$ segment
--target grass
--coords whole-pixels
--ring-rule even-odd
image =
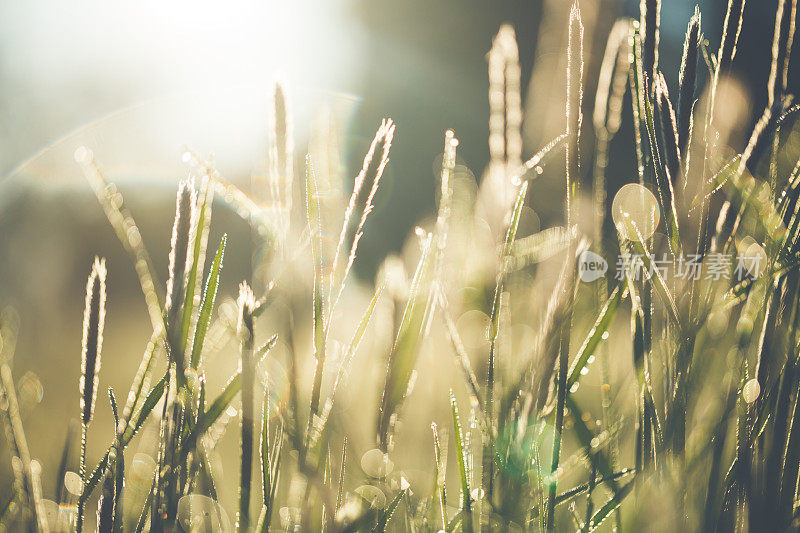
[[[641,1],[641,21],[621,20],[611,30],[593,110],[594,150],[581,145],[584,107],[583,28],[577,2],[569,15],[564,132],[527,161],[522,160],[520,75],[514,29],[504,24],[489,53],[490,167],[479,191],[480,207],[463,205],[464,182],[458,178],[456,133],[445,132],[436,221],[415,231],[414,273],[406,285],[389,261],[361,309],[351,302],[352,270],[390,154],[396,125],[382,121],[347,200],[331,195],[330,178],[308,153],[303,173],[296,173],[290,98],[284,86],[275,87],[269,189],[271,210],[223,178],[210,163],[187,151],[195,179],[179,185],[165,293],[133,217],[91,153],[83,148],[75,155],[121,243],[133,261],[153,329],[121,410],[109,389],[115,429],[91,427],[98,387],[105,306],[105,262],[96,259],[87,283],[79,415],[82,430],[67,433],[55,503],[41,493],[41,465],[30,457],[11,368],[15,323],[0,314],[2,407],[14,474],[11,499],[0,506],[0,530],[71,531],[91,527],[87,505],[99,495],[97,521],[100,531],[560,531],[573,530],[780,531],[800,528],[798,481],[800,470],[800,162],[791,142],[797,108],[786,91],[797,1],[781,0],[776,15],[767,106],[743,153],[731,157],[723,150],[725,95],[719,90],[735,58],[745,1],[730,0],[719,51],[714,55],[703,36],[699,11],[689,20],[674,102],[658,62],[660,1]],[[215,317],[228,239],[224,236],[206,261],[214,203],[227,203],[254,228],[253,235],[269,253],[257,259],[268,276],[241,282],[237,325]],[[518,236],[532,181],[560,153],[564,153],[564,226]],[[604,175],[614,137],[625,121],[632,121],[639,201],[622,202]],[[238,435],[236,504],[233,525],[228,520],[216,458],[225,431]],[[239,367],[217,392],[207,386],[214,334],[239,345]],[[579,258],[587,252],[636,260],[651,276],[640,275],[635,262],[592,282],[582,281]],[[371,386],[378,394],[357,406],[355,417],[369,435],[366,446],[347,432],[347,396]],[[664,256],[693,257],[700,274],[683,278],[656,268]],[[107,450],[92,468],[85,468],[86,438],[105,440]],[[135,439],[156,465],[144,480],[136,479]],[[465,342],[478,334],[461,319],[476,311],[486,318],[485,342]],[[592,198],[593,235],[579,234],[582,197]],[[740,261],[755,255],[762,271],[736,277]],[[413,431],[413,418],[427,416],[433,435]],[[429,465],[424,477],[406,477],[406,463]],[[364,339],[379,332],[390,338],[384,351]],[[281,394],[276,368],[286,368],[288,394]],[[371,374],[354,364],[360,356],[381,372]],[[486,220],[493,236],[478,238],[474,230]],[[419,397],[445,408],[419,411]],[[77,490],[70,469],[80,449]],[[585,174],[591,174],[591,192],[578,187]],[[656,218],[658,232],[648,231],[647,216]],[[521,325],[534,332],[520,342]],[[415,382],[427,379],[428,388],[418,392]],[[733,259],[720,267],[720,253]]]

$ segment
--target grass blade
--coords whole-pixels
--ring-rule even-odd
[[[583,343],[569,371],[566,386],[568,391],[573,392],[573,388],[588,365],[590,357],[592,357],[601,341],[606,337],[619,305],[624,295],[624,290],[620,284],[614,289],[601,310],[592,328]]]
[[[458,412],[456,399],[451,389],[450,398],[451,410],[453,421],[457,461],[458,465],[461,487],[460,507],[464,517],[462,521],[462,531],[465,533],[472,531],[472,499],[469,480],[470,474],[467,468],[468,461],[466,455],[468,453],[464,446],[464,438]]]
[[[253,353],[254,337],[254,328],[252,314],[252,310],[255,304],[255,299],[252,291],[245,281],[241,283],[238,303],[240,312],[237,333],[241,343],[240,373],[241,377],[241,396],[242,404],[241,413],[240,468],[239,504],[236,524],[237,530],[247,531],[250,524],[250,501],[252,470],[254,438],[254,397],[256,360]]]
[[[616,494],[593,515],[590,521],[588,531],[594,531],[610,516],[613,511],[619,507],[624,499],[633,489],[635,480],[631,480],[623,486],[620,489]]]
[[[699,7],[695,6],[694,13],[688,24],[679,75],[679,88],[677,116],[678,136],[678,147],[685,161],[688,157],[688,145],[692,130],[692,113],[694,106],[697,81],[697,73],[699,58],[699,46],[701,35],[701,19]]]
[[[199,193],[200,201],[196,211],[196,219],[193,230],[193,251],[191,257],[191,265],[187,264],[188,270],[188,275],[183,306],[184,310],[182,323],[181,338],[185,348],[189,343],[189,338],[191,331],[192,319],[196,320],[195,309],[200,299],[198,279],[202,281],[210,227],[213,198],[213,185],[209,176],[205,181]]]
[[[202,301],[194,335],[190,361],[191,368],[197,369],[201,362],[202,352],[203,346],[210,322],[214,303],[218,289],[220,273],[221,272],[225,248],[227,240],[227,235],[223,235],[219,246],[216,253],[208,276],[206,280]]]
[[[157,292],[154,271],[150,257],[144,245],[138,227],[129,212],[122,205],[122,196],[113,185],[109,184],[95,160],[91,151],[84,147],[80,147],[76,152],[75,156],[94,191],[108,220],[120,241],[133,260],[134,265],[146,303],[152,327],[156,332],[165,330],[163,308]]]
[[[326,305],[331,288],[327,285],[329,279],[325,275],[325,261],[322,256],[324,238],[318,188],[313,166],[309,154],[306,161],[306,207],[308,230],[311,237],[312,260],[314,267],[314,281],[312,302],[313,306],[312,339],[316,364],[310,403],[310,413],[308,423],[308,431],[310,431],[318,412],[326,353],[328,319]]]
[[[506,262],[511,253],[519,224],[528,188],[528,182],[524,182],[519,189],[515,203],[512,210],[499,260],[500,265],[497,273],[490,317],[489,336],[490,342],[487,369],[486,388],[484,410],[484,418],[490,433],[495,430],[494,414],[495,360],[500,328],[501,300],[506,272]],[[486,498],[491,501],[493,494],[494,464],[492,460],[493,451],[491,446],[486,446],[483,454],[482,489]]]
[[[388,448],[394,418],[407,393],[423,335],[425,322],[432,301],[431,288],[431,278],[433,273],[432,256],[432,238],[429,234],[422,243],[422,253],[410,289],[410,296],[405,308],[394,345],[390,354],[377,425],[379,443],[385,452]]]
[[[0,368],[0,391],[7,407],[1,410],[5,413],[6,423],[10,437],[12,452],[21,462],[24,500],[24,504],[30,507],[37,530],[41,533],[49,531],[40,496],[31,466],[31,458],[20,414],[16,391],[10,369],[6,363],[1,363]]]

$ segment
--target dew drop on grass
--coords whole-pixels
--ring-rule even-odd
[[[269,393],[270,418],[276,417],[287,403],[290,389],[288,373],[280,362],[275,357],[267,356],[261,363],[258,369],[258,373],[264,386]]]
[[[727,330],[729,323],[729,313],[724,309],[716,310],[710,313],[707,322],[709,331],[712,337],[719,337]]]
[[[289,527],[293,525],[297,525],[300,521],[300,509],[293,507],[281,507],[279,510],[279,516],[281,524],[284,529]]]
[[[77,163],[82,164],[86,164],[91,162],[93,156],[92,152],[88,148],[84,146],[80,146],[75,150],[74,154],[74,158]]]
[[[760,387],[759,383],[757,379],[751,379],[745,383],[742,391],[742,395],[745,402],[749,404],[755,402],[758,397],[760,393]]]
[[[390,458],[389,460],[388,454],[384,454],[380,449],[375,448],[364,453],[361,459],[361,465],[362,469],[366,475],[375,478],[385,477],[392,472],[394,465]]]
[[[82,491],[82,487],[83,483],[80,477],[77,473],[71,471],[67,471],[65,475],[64,480],[64,485],[67,491],[71,494],[75,496],[80,496]]]
[[[386,498],[383,492],[379,489],[371,485],[363,485],[355,489],[355,492],[370,505],[374,508],[382,508],[386,503]]]
[[[230,525],[228,517],[225,511],[216,501],[209,497],[201,494],[188,494],[180,499],[178,503],[177,516],[178,521],[184,531],[188,531],[204,533],[227,533],[230,529]]]
[[[59,531],[62,525],[59,519],[59,506],[55,501],[47,499],[42,499],[41,503],[47,523],[49,529],[53,531]]]
[[[482,488],[478,487],[475,487],[471,492],[471,498],[475,501],[479,501],[483,498],[484,492]]]
[[[35,373],[28,371],[20,379],[18,383],[19,402],[26,406],[31,407],[41,402],[43,398],[43,388],[39,378]]]
[[[625,185],[617,192],[612,203],[612,216],[616,227],[623,238],[634,241],[645,240],[649,238],[654,234],[659,222],[660,214],[657,199],[649,189],[636,183],[630,183]]]
[[[485,313],[477,309],[472,309],[460,315],[457,321],[456,326],[463,343],[467,348],[474,349],[478,349],[487,348],[489,344],[487,333],[490,321],[490,317]]]
[[[149,487],[157,465],[155,461],[150,455],[142,453],[136,453],[133,458],[127,472],[128,486],[132,483],[136,486]]]
[[[748,274],[754,277],[758,277],[763,271],[767,262],[767,256],[766,252],[762,246],[756,242],[752,242],[744,251],[741,255],[741,261],[743,265],[747,270]]]

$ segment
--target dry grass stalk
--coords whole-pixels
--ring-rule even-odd
[[[332,299],[330,307],[331,313],[342,292],[356,256],[358,244],[363,234],[363,229],[367,219],[373,208],[373,200],[378,189],[383,172],[389,160],[389,153],[396,126],[391,119],[383,119],[364,158],[361,170],[355,178],[353,190],[345,211],[344,218],[332,264],[329,284],[330,284]],[[369,172],[373,168],[372,183],[362,209],[354,235],[346,263],[342,273],[340,265],[344,250],[344,245],[350,224],[359,203],[363,198],[362,194]],[[381,156],[376,165],[372,164],[375,154],[381,146]],[[334,290],[338,281],[338,290]]]

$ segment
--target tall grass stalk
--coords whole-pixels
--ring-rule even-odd
[[[336,292],[330,306],[331,314],[340,297],[351,269],[355,260],[359,242],[363,235],[363,231],[368,217],[373,209],[374,197],[378,190],[381,178],[389,159],[389,153],[395,129],[395,125],[391,119],[385,119],[381,123],[365,156],[361,170],[355,179],[353,191],[345,211],[343,223],[332,265],[330,284],[332,294]],[[360,201],[363,203],[343,272],[339,268],[340,256],[344,256],[344,246],[351,220]],[[371,178],[371,184],[365,200],[362,193],[368,178]],[[380,158],[374,166],[373,161],[376,152],[380,147]],[[374,168],[374,174],[370,176],[369,171]]]
[[[783,100],[787,83],[788,69],[795,28],[796,0],[780,0],[777,8],[774,28],[771,65],[767,88],[768,103],[761,117],[755,127],[740,161],[737,176],[742,176],[746,170],[754,175],[761,157],[766,150],[776,132],[784,104]],[[774,190],[776,183],[770,183]]]
[[[87,281],[83,327],[83,332],[81,366],[81,375],[79,385],[82,431],[81,429],[80,476],[82,481],[86,484],[86,449],[87,431],[93,417],[100,371],[105,315],[106,287],[106,271],[105,260],[96,257]],[[78,532],[82,531],[84,514],[84,502],[79,502],[78,508],[77,527]]]
[[[274,205],[278,207],[281,219],[281,234],[285,235],[291,223],[291,214],[293,198],[294,168],[294,149],[292,116],[287,91],[282,83],[277,82],[274,87],[272,100],[273,106],[271,143],[270,150],[270,171],[269,176],[271,197]]]
[[[186,311],[184,304],[186,289],[187,275],[190,268],[189,253],[193,241],[192,229],[196,221],[196,193],[192,182],[182,182],[179,186],[176,201],[176,208],[172,232],[169,260],[169,274],[166,293],[166,307],[167,318],[169,355],[182,375],[186,366],[184,338],[182,334],[183,330],[183,315]]]
[[[580,140],[582,117],[583,83],[583,35],[584,31],[578,3],[574,2],[570,14],[567,73],[567,94],[566,113],[568,142],[566,152],[566,218],[570,241],[567,253],[567,264],[571,266],[575,248],[572,238],[572,225],[574,221],[573,207],[577,184],[580,179]],[[548,490],[546,525],[548,531],[553,531],[555,527],[555,519],[554,515],[557,490],[557,472],[559,467],[567,392],[567,385],[572,317],[572,291],[567,294],[567,313],[562,324],[561,338],[558,350],[558,371],[556,379],[556,390],[557,394],[554,427],[553,447]],[[571,267],[567,272],[569,279],[573,275]]]
[[[677,107],[678,145],[680,152],[684,159],[684,164],[688,166],[688,145],[692,131],[692,114],[695,103],[695,95],[697,83],[697,73],[699,58],[699,49],[701,37],[701,18],[699,6],[695,6],[694,13],[688,24],[679,74],[679,91]]]
[[[239,301],[239,314],[238,333],[241,344],[241,357],[240,361],[241,377],[241,398],[242,402],[241,417],[241,439],[239,503],[236,525],[237,531],[247,531],[250,523],[250,501],[254,436],[254,414],[255,360],[253,356],[254,336],[254,329],[252,311],[255,304],[255,298],[252,291],[245,281],[240,286]]]
[[[648,85],[654,82],[658,71],[658,51],[660,36],[661,0],[640,0],[640,30],[642,37],[643,50],[642,55],[643,69]]]
[[[538,529],[595,531],[602,527],[645,529],[657,521],[667,529],[714,531],[795,530],[800,522],[796,507],[800,457],[800,403],[797,399],[800,334],[800,169],[787,139],[797,110],[786,93],[797,1],[781,0],[776,16],[767,110],[744,154],[722,155],[723,100],[714,101],[718,81],[730,71],[742,22],[744,0],[730,0],[718,58],[707,51],[697,8],[687,28],[676,108],[658,66],[659,1],[643,0],[641,22],[624,19],[614,24],[602,62],[592,124],[596,135],[593,176],[596,227],[592,247],[608,259],[621,252],[618,279],[593,282],[576,275],[590,245],[577,218],[582,176],[583,28],[577,0],[571,4],[567,51],[565,131],[523,163],[519,54],[513,27],[502,25],[489,51],[490,163],[474,209],[457,174],[455,133],[446,130],[435,222],[414,232],[420,255],[408,287],[390,275],[370,289],[349,340],[339,348],[341,314],[354,312],[344,293],[394,139],[394,122],[383,120],[369,149],[331,241],[325,224],[337,199],[328,198],[329,163],[317,177],[310,156],[306,160],[304,225],[293,206],[294,152],[286,91],[274,89],[268,206],[222,177],[213,164],[187,150],[191,172],[202,177],[199,196],[185,183],[179,187],[164,304],[139,229],[87,148],[75,154],[116,234],[134,263],[153,327],[121,413],[110,393],[114,425],[105,453],[87,476],[86,437],[94,412],[104,319],[105,264],[96,259],[87,286],[82,352],[79,529],[83,528],[85,506],[97,488],[99,530],[173,531],[196,528],[200,520],[216,519],[223,494],[215,460],[226,428],[239,421],[237,528],[241,531],[283,529],[347,531]],[[22,425],[26,398],[17,398],[10,365],[15,336],[0,312],[2,409],[10,438],[14,496],[0,507],[0,527],[52,528]],[[214,321],[227,239],[224,235],[205,273],[212,202],[224,201],[273,252],[255,270],[275,275],[258,295],[242,282],[238,318],[227,301]],[[414,436],[412,416],[404,411],[418,376],[429,386],[429,353],[437,354],[440,337],[450,343],[457,382],[451,386],[445,420],[433,420],[432,480],[408,479],[406,445]],[[617,196],[609,209],[606,169],[614,136],[631,117],[634,137],[627,150],[638,164],[634,187],[648,188],[655,197],[648,211],[667,238],[647,232],[635,215],[642,205]],[[564,225],[522,236],[531,186],[545,160],[565,146]],[[149,422],[158,436],[134,443],[141,450],[158,446],[152,486],[129,506],[124,494],[139,486],[125,463],[126,449]],[[667,251],[678,257],[686,245],[685,219],[699,216],[700,275],[683,283],[657,268]],[[382,385],[372,438],[346,438],[352,422],[340,399],[354,399],[364,413],[363,392]],[[240,366],[216,393],[205,383],[211,355],[231,340],[238,341]],[[279,333],[289,356],[269,361],[264,398],[259,397],[259,443],[255,442],[258,368],[278,342],[275,334],[257,348],[254,321],[258,317]],[[371,346],[370,362],[389,335],[381,384],[359,372],[353,396],[342,394],[358,351]],[[700,52],[711,73],[704,143],[691,140]],[[351,453],[376,444],[383,471],[359,471]],[[258,519],[251,515],[253,455],[259,453],[261,489]],[[754,253],[766,268],[734,280],[736,263]],[[487,318],[487,345],[472,343],[470,316]],[[731,254],[728,277],[708,277],[715,254]],[[726,196],[715,227],[707,224],[713,195]],[[330,393],[323,400],[323,379],[335,354],[339,355]],[[478,267],[453,277],[451,262],[477,258]],[[675,192],[680,176],[698,190],[693,200]],[[68,436],[57,480],[60,490],[70,463]],[[540,313],[538,291],[548,282],[553,291]],[[705,151],[704,170],[687,167],[697,151]],[[305,377],[304,355],[311,341],[313,374]],[[466,398],[471,410],[465,427],[457,405]],[[611,366],[619,349],[630,358],[615,372]],[[762,152],[769,155],[767,180],[760,177]],[[196,515],[200,501],[208,503],[208,516]],[[286,390],[282,386],[280,364],[287,363]],[[595,357],[601,358],[601,376],[593,376]],[[476,355],[486,371],[473,373]],[[583,340],[571,358],[574,335]],[[457,459],[448,476],[448,452]],[[448,503],[448,487],[460,495]],[[241,409],[231,413],[241,393]]]
[[[144,245],[140,231],[129,211],[124,207],[122,195],[115,186],[109,183],[91,151],[83,146],[76,150],[75,157],[92,188],[109,222],[123,246],[131,257],[147,307],[151,324],[155,332],[165,331],[163,305],[157,289],[161,285],[157,283],[149,253]]]
[[[13,457],[18,459],[17,465],[12,464],[16,473],[21,478],[20,487],[22,494],[19,503],[25,506],[26,512],[30,512],[33,517],[33,527],[41,533],[49,532],[47,519],[41,499],[41,493],[32,466],[32,461],[20,414],[19,403],[10,368],[7,363],[1,363],[0,368],[0,385],[2,385],[2,399],[7,405],[2,409],[5,413],[6,423],[9,430],[10,441]],[[12,498],[8,507],[15,507],[16,498]]]

